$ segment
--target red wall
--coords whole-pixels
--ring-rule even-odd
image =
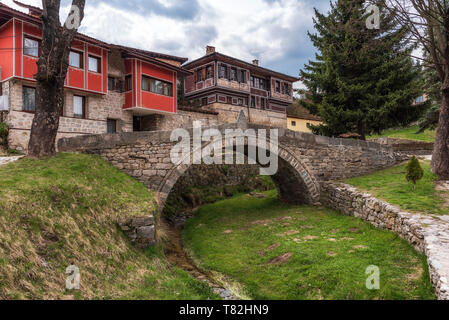
[[[0,48],[7,48],[0,50],[0,58],[1,76],[1,80],[7,79],[13,75],[13,59],[14,61],[13,55],[14,51],[13,49],[14,45],[13,40],[13,24],[11,20],[0,28]]]
[[[2,69],[1,81],[13,76],[24,79],[34,81],[34,76],[37,71],[37,58],[29,56],[23,54],[23,47],[24,37],[29,36],[38,40],[42,39],[42,31],[40,27],[17,19],[13,19],[0,28],[0,48],[11,48],[11,50],[0,50],[0,65]],[[65,82],[67,87],[101,94],[107,94],[107,74],[108,52],[106,49],[81,41],[75,40],[71,48],[83,53],[84,62],[83,69],[69,67],[68,74]],[[101,58],[101,73],[97,73],[88,71],[88,55],[90,54]]]
[[[173,71],[158,66],[138,59],[130,59],[125,60],[126,74],[131,74],[133,77],[133,91],[125,93],[125,108],[129,108],[138,107],[153,110],[157,112],[170,113],[177,113],[177,84],[176,86],[177,73]],[[141,90],[141,83],[142,75],[144,75],[172,83],[173,91],[173,97],[169,97]]]

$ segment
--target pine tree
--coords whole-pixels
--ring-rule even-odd
[[[407,32],[404,28],[398,29],[392,17],[387,14],[385,10],[381,10],[381,22],[380,29],[367,29],[366,24],[367,17],[365,0],[338,0],[331,4],[331,9],[327,16],[315,10],[314,22],[317,33],[308,35],[319,52],[316,56],[316,61],[310,61],[301,72],[303,82],[309,88],[308,102],[301,102],[312,114],[320,116],[325,124],[312,127],[314,133],[332,136],[350,132],[358,133],[363,140],[370,133],[379,133],[385,129],[397,126],[404,126],[418,119],[424,111],[412,105],[413,100],[421,94],[422,84],[419,80],[419,73],[410,56],[413,48],[405,42]]]
[[[417,134],[424,132],[426,130],[431,130],[435,129],[438,125],[441,106],[442,99],[441,92],[441,82],[436,71],[434,66],[432,65],[431,60],[428,53],[424,52],[423,81],[424,79],[424,89],[429,101],[430,106],[420,121],[419,126],[420,128]]]
[[[406,178],[408,182],[412,182],[414,186],[414,189],[416,189],[416,183],[423,178],[424,172],[418,160],[415,156],[413,156],[406,166]]]

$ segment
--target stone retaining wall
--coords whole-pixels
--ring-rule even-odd
[[[130,219],[124,222],[119,223],[119,225],[122,230],[129,238],[134,245],[139,248],[144,249],[156,243],[155,234],[155,220],[153,216],[148,216],[146,217],[138,217]]]
[[[418,214],[403,212],[399,209],[387,203],[373,197],[369,194],[359,192],[357,189],[348,185],[328,182],[321,185],[321,201],[323,205],[339,211],[346,215],[357,217],[367,221],[376,227],[393,231],[406,240],[420,252],[424,253],[428,259],[428,265],[432,283],[440,300],[449,300],[449,216],[437,216]]]
[[[400,139],[384,138],[380,138],[373,141],[383,145],[388,145],[392,147],[395,152],[399,152],[412,155],[432,155],[434,147],[434,143],[429,143],[429,142]]]

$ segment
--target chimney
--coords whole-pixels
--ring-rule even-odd
[[[253,59],[253,65],[258,66],[259,66],[259,60],[255,59],[254,61]]]
[[[209,55],[215,53],[215,47],[211,46],[207,46],[206,49],[206,55]]]

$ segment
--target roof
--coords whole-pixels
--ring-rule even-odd
[[[178,72],[187,75],[192,73],[189,71],[157,59],[163,59],[176,61],[180,63],[184,63],[189,59],[161,53],[160,53],[139,49],[118,45],[109,44],[107,43],[78,32],[76,36],[76,39],[85,41],[100,46],[109,50],[112,48],[117,48],[126,54],[136,57]],[[29,10],[29,14],[27,14],[12,8],[0,2],[0,9],[6,14],[0,14],[0,24],[8,21],[14,17],[25,20],[31,23],[42,24],[41,17],[43,10],[37,7],[33,6],[14,0],[14,3]]]
[[[192,72],[188,70],[160,60],[147,54],[142,54],[135,50],[126,47],[120,46],[111,45],[112,48],[116,48],[119,49],[124,57],[128,57],[135,58],[155,64],[177,72],[180,74],[186,75],[190,75],[193,73]]]
[[[301,106],[296,103],[290,105],[287,109],[287,116],[291,118],[295,118],[300,119],[315,121],[322,121],[320,117],[315,115],[312,115],[305,107]]]
[[[181,64],[186,62],[187,60],[188,62],[188,58],[180,57],[172,55],[155,52],[146,50],[129,47],[120,45],[112,44],[111,46],[115,47],[119,49],[123,49],[127,51],[142,55],[147,56],[151,58],[157,58],[175,61],[180,62]]]
[[[255,73],[269,74],[270,75],[277,78],[288,81],[293,82],[300,80],[300,77],[293,77],[276,71],[259,66],[233,57],[222,54],[218,52],[215,52],[208,55],[206,55],[198,59],[192,61],[184,65],[183,64],[183,68],[189,69],[193,69],[198,66],[202,65],[205,60],[215,60],[228,61],[234,64],[238,64],[245,68],[249,69]]]

